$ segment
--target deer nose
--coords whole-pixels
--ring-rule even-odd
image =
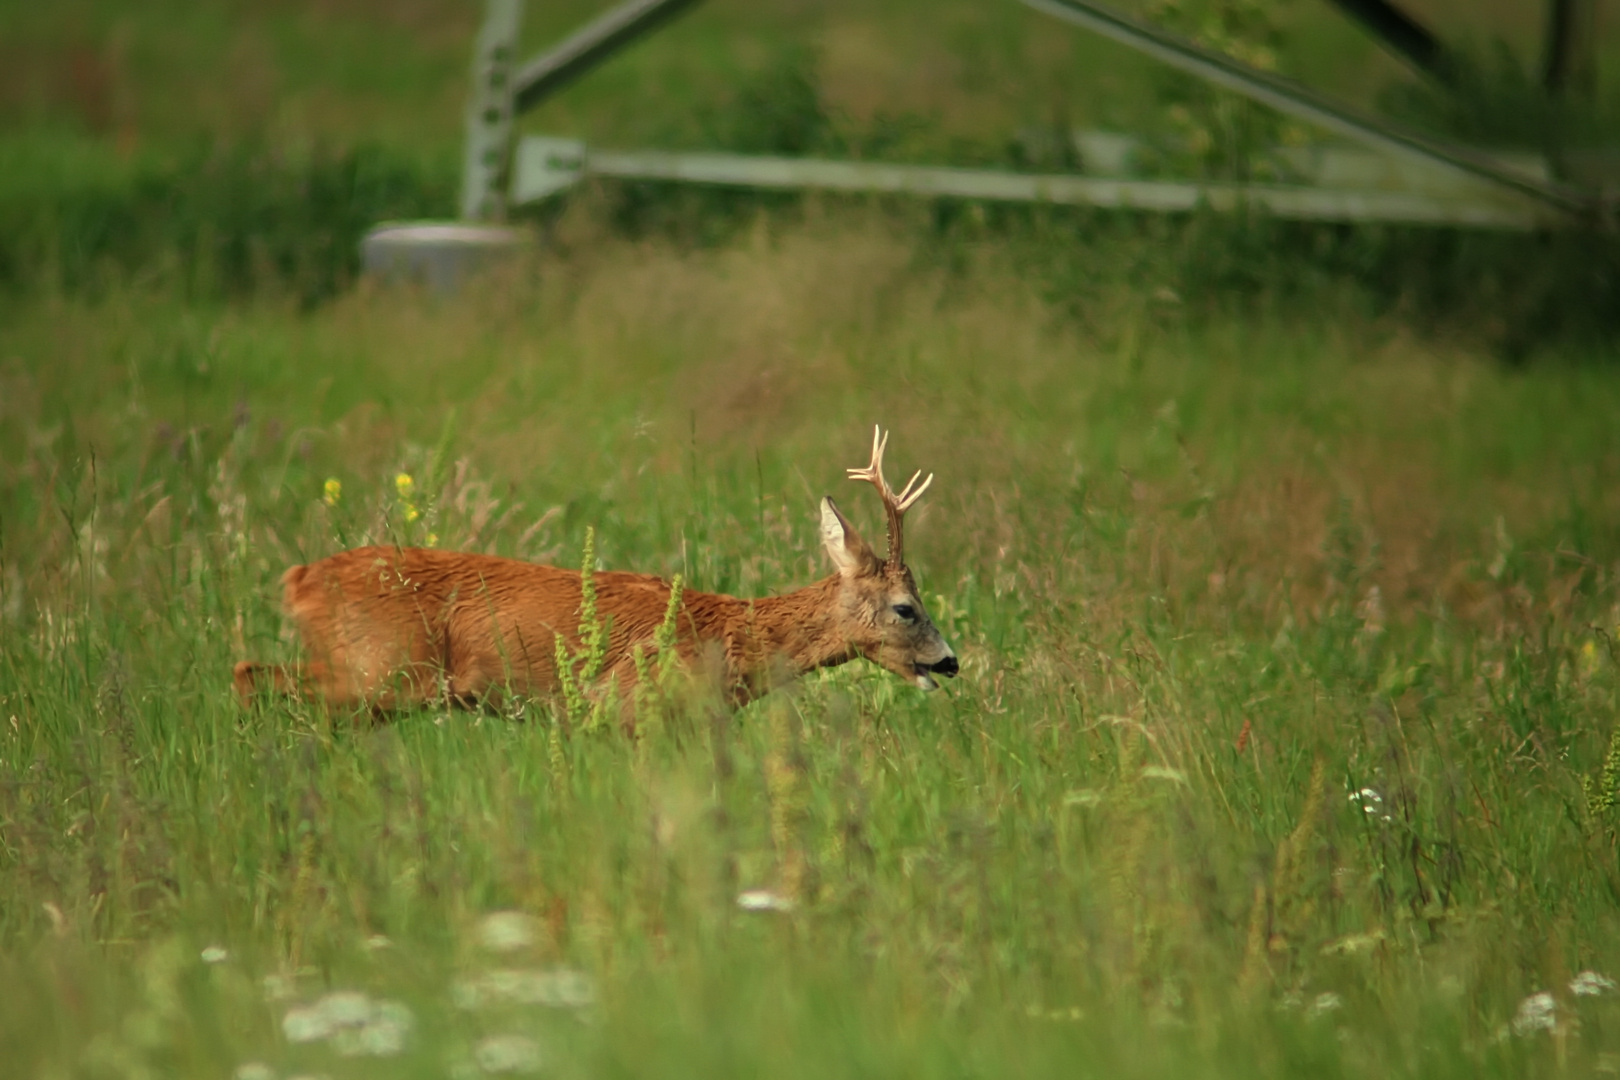
[[[955,677],[960,670],[956,656],[952,655],[930,666],[930,671],[949,677]]]

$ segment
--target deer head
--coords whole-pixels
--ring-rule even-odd
[[[848,470],[850,479],[869,482],[878,490],[887,515],[888,556],[881,561],[827,495],[821,502],[821,532],[823,543],[840,575],[837,624],[854,651],[927,690],[936,689],[935,673],[954,678],[958,671],[957,658],[931,621],[903,555],[903,520],[906,510],[918,500],[932,481],[932,473],[918,486],[919,469],[898,495],[888,486],[881,469],[888,435],[875,428],[871,459],[868,467]]]

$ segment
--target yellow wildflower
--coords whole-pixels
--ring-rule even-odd
[[[1590,676],[1598,669],[1599,657],[1596,642],[1589,638],[1582,645],[1579,652],[1578,667],[1582,675]]]
[[[323,501],[329,506],[335,506],[341,501],[342,483],[336,478],[328,478],[323,485]]]
[[[401,500],[409,500],[414,490],[414,481],[410,474],[400,471],[395,478],[395,487]]]

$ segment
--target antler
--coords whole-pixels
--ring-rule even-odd
[[[903,517],[906,510],[918,500],[930,485],[934,477],[932,473],[912,490],[922,472],[916,471],[898,495],[888,486],[882,471],[882,460],[889,435],[881,431],[880,426],[875,426],[871,462],[867,468],[851,468],[847,470],[849,479],[870,482],[877,488],[885,507],[888,525],[888,565],[903,566]]]

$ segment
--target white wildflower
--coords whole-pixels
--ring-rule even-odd
[[[326,995],[316,1002],[314,1008],[322,1011],[334,1028],[350,1026],[358,1026],[367,1022],[372,1015],[373,1005],[370,999],[365,993],[358,991],[337,991]]]
[[[473,1056],[479,1067],[489,1073],[531,1073],[539,1071],[542,1060],[539,1044],[533,1039],[523,1035],[509,1034],[488,1037],[480,1041],[473,1049]]]
[[[1336,993],[1329,991],[1318,994],[1313,1000],[1306,1012],[1307,1016],[1313,1019],[1337,1010],[1343,1007],[1343,998]]]
[[[284,1016],[282,1022],[283,1034],[288,1041],[294,1043],[304,1043],[318,1041],[326,1038],[332,1034],[334,1028],[328,1016],[320,1008],[301,1006],[289,1010]]]
[[[1569,982],[1569,989],[1575,996],[1598,996],[1615,990],[1616,985],[1615,981],[1595,971],[1587,970],[1579,973]]]
[[[368,951],[377,951],[389,948],[393,943],[387,936],[380,934],[374,934],[365,939],[362,946]]]
[[[286,1013],[282,1021],[283,1033],[289,1042],[301,1043],[314,1042],[330,1038],[335,1049],[344,1056],[389,1056],[401,1052],[415,1021],[408,1008],[399,1002],[385,1001],[373,1002],[366,994],[356,991],[338,991],[326,995],[311,1005],[295,1007]]]
[[[211,965],[221,963],[229,959],[229,952],[224,948],[217,945],[211,945],[201,950],[200,958],[203,963]]]
[[[737,897],[737,904],[740,909],[751,912],[772,912],[785,913],[793,911],[796,904],[792,898],[782,896],[769,890],[747,890]]]
[[[1385,811],[1383,798],[1377,790],[1369,787],[1365,787],[1359,790],[1349,793],[1348,800],[1352,803],[1360,805],[1365,814],[1379,816],[1381,820],[1387,821],[1391,820],[1391,816]]]
[[[343,1028],[335,1033],[332,1041],[334,1049],[342,1056],[393,1056],[403,1051],[409,1033],[414,1026],[414,1018],[409,1009],[399,1002],[383,1001],[376,1003],[365,1021],[358,1026]]]
[[[501,953],[516,951],[532,945],[537,936],[537,923],[531,916],[518,911],[502,911],[489,914],[480,921],[478,928],[478,937],[481,945],[489,951]]]
[[[596,996],[594,982],[588,974],[568,967],[547,970],[531,969],[503,969],[487,972],[473,979],[459,981],[451,989],[452,1000],[461,1009],[476,1010],[487,1004],[500,1002],[561,1008],[583,1008],[594,1004]]]
[[[1520,1004],[1512,1024],[1514,1033],[1524,1037],[1537,1031],[1551,1031],[1557,1028],[1556,1001],[1550,992],[1539,992],[1524,999]]]

